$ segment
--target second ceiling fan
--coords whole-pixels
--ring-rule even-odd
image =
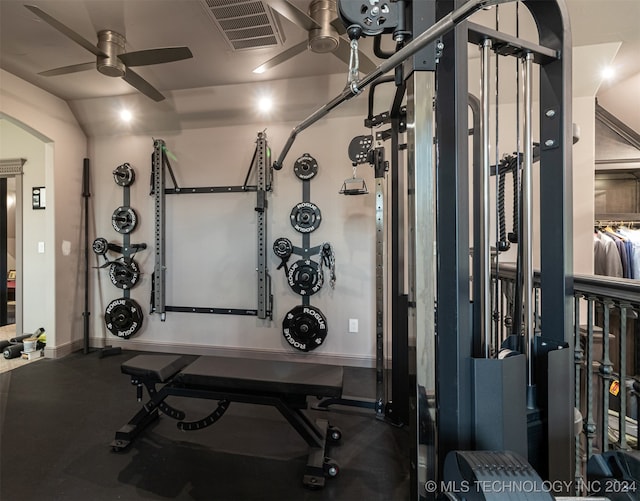
[[[344,37],[346,30],[338,17],[337,8],[337,0],[312,0],[309,5],[308,14],[299,9],[287,0],[267,0],[268,5],[280,15],[308,32],[308,39],[291,47],[265,62],[252,71],[256,73],[263,73],[307,50],[317,53],[332,53],[349,66],[351,48],[349,43]],[[360,71],[368,73],[374,70],[376,66],[368,57],[361,53],[358,58]]]
[[[183,60],[193,57],[189,47],[178,47],[156,48],[131,52],[126,52],[126,40],[123,35],[112,30],[102,30],[97,33],[98,43],[95,45],[71,29],[36,6],[30,5],[24,5],[33,13],[63,34],[96,56],[96,61],[87,62],[58,68],[38,73],[43,76],[55,76],[93,69],[97,69],[100,73],[112,77],[120,77],[130,85],[154,101],[161,101],[166,98],[152,85],[131,69],[131,67],[159,64]]]

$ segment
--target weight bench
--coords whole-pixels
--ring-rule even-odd
[[[178,421],[177,425],[179,429],[188,431],[201,429],[211,425],[220,419],[232,402],[248,403],[275,406],[310,447],[303,482],[306,487],[319,488],[324,486],[326,477],[335,477],[339,470],[338,465],[325,455],[327,442],[336,444],[341,438],[341,431],[336,427],[331,427],[326,419],[311,420],[304,412],[307,407],[307,396],[339,398],[342,394],[343,372],[341,367],[316,364],[203,356],[190,363],[181,356],[167,355],[138,355],[121,365],[121,372],[131,376],[131,383],[137,386],[137,397],[140,402],[143,396],[143,387],[147,389],[149,400],[135,416],[117,432],[111,445],[114,451],[120,451],[128,447],[147,426],[158,418],[160,412]],[[169,396],[217,400],[218,404],[211,414],[196,421],[185,421],[185,413],[169,405],[165,400]]]

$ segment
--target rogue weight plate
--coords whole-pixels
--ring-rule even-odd
[[[137,215],[131,207],[121,206],[114,211],[112,217],[112,227],[118,232],[122,234],[127,234],[131,232],[135,229],[137,222]]]
[[[319,269],[319,264],[311,260],[298,260],[288,269],[287,279],[290,286],[297,294],[304,296],[310,296],[321,290],[323,283],[323,274]]]
[[[134,182],[135,178],[135,173],[131,167],[129,163],[125,163],[120,165],[113,171],[114,179],[117,185],[124,187],[130,186]]]
[[[132,258],[126,258],[123,260],[115,261],[110,264],[109,273],[109,277],[113,285],[121,289],[130,289],[137,284],[140,274],[139,266],[137,264]]]
[[[318,163],[312,156],[307,153],[305,153],[295,161],[293,169],[295,174],[299,179],[304,180],[310,180],[317,174],[318,170]]]
[[[293,247],[292,243],[289,239],[285,238],[279,238],[273,243],[273,248],[274,254],[278,257],[282,259],[286,259],[290,257],[293,251]]]
[[[108,250],[108,243],[106,239],[101,237],[97,237],[94,241],[92,245],[92,248],[94,252],[98,255],[105,255]]]
[[[295,307],[286,314],[283,323],[283,334],[288,343],[293,347],[301,351],[307,352],[316,348],[322,344],[328,332],[326,319],[320,310],[312,306],[305,306],[301,305]]]
[[[129,298],[120,298],[110,302],[105,311],[105,322],[107,327],[111,333],[119,337],[127,339],[138,331],[142,327],[143,315],[140,306],[133,300]]]
[[[300,202],[292,209],[290,217],[293,228],[300,233],[309,233],[314,231],[320,226],[321,220],[321,211],[316,205],[310,202]]]

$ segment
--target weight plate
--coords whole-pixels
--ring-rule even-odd
[[[322,344],[328,332],[326,319],[319,309],[309,305],[309,306],[300,305],[295,307],[286,314],[283,323],[283,334],[288,343],[293,347],[301,351],[307,352],[316,348]]]
[[[105,311],[105,322],[107,327],[111,333],[119,337],[127,339],[134,334],[141,328],[143,320],[143,315],[140,306],[133,300],[129,298],[120,298],[110,302]]]
[[[290,217],[292,226],[300,233],[309,233],[314,231],[320,226],[321,220],[321,211],[316,205],[310,202],[300,202],[292,209]]]
[[[135,178],[135,173],[131,167],[129,163],[125,163],[120,165],[113,171],[114,179],[117,185],[124,187],[130,186],[134,182]]]
[[[302,296],[310,296],[321,290],[323,283],[323,274],[319,269],[318,263],[308,260],[298,260],[288,269],[287,280],[293,291]]]
[[[312,156],[307,153],[305,153],[295,161],[293,169],[295,174],[299,179],[304,180],[310,180],[317,174],[318,170],[318,163]]]
[[[131,207],[121,206],[114,211],[112,217],[112,227],[118,232],[122,234],[127,234],[131,232],[135,229],[137,222],[137,214]]]
[[[108,243],[106,239],[101,237],[95,239],[92,245],[92,248],[94,252],[98,255],[105,255],[108,250]]]
[[[140,274],[139,266],[137,264],[132,258],[126,258],[123,260],[115,261],[111,263],[109,270],[109,277],[113,285],[121,289],[130,289],[137,284]]]
[[[274,254],[278,257],[282,259],[286,259],[290,257],[293,251],[293,247],[292,243],[289,239],[285,238],[279,238],[273,243],[273,248]]]
[[[368,163],[368,154],[372,147],[373,143],[373,136],[369,135],[355,136],[351,141],[348,148],[348,156],[351,161],[356,164]]]

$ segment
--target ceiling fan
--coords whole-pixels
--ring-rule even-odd
[[[63,34],[96,56],[96,61],[57,68],[39,73],[43,76],[54,76],[72,73],[96,68],[102,74],[113,77],[120,77],[129,84],[148,97],[155,101],[161,101],[166,98],[148,82],[129,67],[135,66],[142,66],[166,63],[194,57],[188,47],[178,47],[156,48],[131,52],[126,52],[126,38],[121,34],[111,30],[102,30],[97,33],[98,41],[96,46],[77,33],[36,6],[26,4],[25,7]]]
[[[332,53],[349,66],[351,48],[349,42],[343,37],[346,33],[346,29],[340,20],[337,13],[337,0],[312,0],[309,5],[308,14],[302,11],[286,0],[267,0],[268,5],[279,14],[308,32],[308,39],[282,52],[253,70],[254,73],[262,73],[286,61],[307,50],[317,53]],[[358,58],[360,71],[368,73],[374,70],[376,66],[368,57],[361,53]]]

